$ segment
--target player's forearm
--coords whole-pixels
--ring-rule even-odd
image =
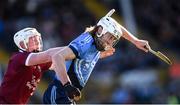
[[[34,58],[33,56],[33,59],[36,59],[31,62],[32,65],[44,63],[48,62],[52,62],[52,56],[57,53],[57,52],[62,50],[64,47],[58,47],[54,48],[51,48],[45,51],[33,54]],[[37,62],[39,63],[36,63]]]
[[[50,56],[54,55],[55,54],[64,48],[65,47],[54,47],[56,48],[51,48],[47,50],[48,52],[46,53]]]
[[[45,62],[52,62],[52,56],[56,54],[56,53],[60,51],[65,47],[54,47],[56,48],[51,48],[44,52],[45,53],[43,57],[45,60]]]
[[[120,26],[122,31],[122,35],[123,33],[122,37],[123,37],[127,40],[134,44],[135,44],[138,39],[138,38],[133,35],[127,30],[122,26]]]
[[[70,82],[69,76],[68,76],[66,71],[65,60],[63,56],[59,54],[55,54],[55,56],[54,54],[52,59],[53,63],[53,68],[56,73],[60,79],[60,80],[63,85],[67,83],[68,82]]]

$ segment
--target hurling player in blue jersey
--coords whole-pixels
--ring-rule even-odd
[[[46,104],[70,104],[74,102],[74,101],[78,101],[81,97],[81,92],[80,92],[86,84],[95,65],[99,59],[99,58],[103,58],[109,56],[110,56],[114,53],[115,49],[113,48],[115,45],[119,40],[121,36],[133,43],[136,47],[146,52],[148,52],[148,48],[151,48],[146,40],[141,40],[137,38],[130,33],[123,27],[114,20],[111,16],[115,10],[113,9],[105,16],[101,19],[99,21],[96,26],[86,29],[87,30],[75,39],[67,46],[66,46],[56,54],[57,58],[53,66],[57,70],[56,75],[59,75],[60,77],[56,76],[52,83],[50,84],[44,94],[43,99],[43,103]]]

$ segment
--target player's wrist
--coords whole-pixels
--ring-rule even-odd
[[[68,81],[69,82],[67,82],[62,86],[64,87],[66,87],[72,84]]]
[[[138,38],[134,38],[130,41],[135,45],[137,45],[137,44],[139,40]]]

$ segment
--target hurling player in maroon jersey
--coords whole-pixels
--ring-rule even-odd
[[[18,48],[19,48],[19,52],[14,53],[11,57],[5,74],[0,87],[0,104],[26,104],[28,101],[29,97],[33,95],[34,90],[36,89],[37,85],[40,81],[43,72],[49,69],[54,69],[57,74],[59,74],[59,77],[63,79],[63,73],[58,69],[62,68],[57,64],[59,63],[56,58],[61,55],[58,55],[58,51],[61,51],[62,47],[58,47],[49,49],[45,51],[42,51],[42,45],[41,34],[34,28],[26,28],[17,32],[14,36],[14,41]],[[67,92],[71,92],[76,96],[80,97],[80,91],[72,85],[70,85],[68,90],[72,90]],[[64,82],[70,82],[70,80],[68,80]]]

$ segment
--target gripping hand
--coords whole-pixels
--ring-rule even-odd
[[[66,92],[66,93],[70,99],[72,99],[76,101],[78,101],[81,97],[81,93],[79,89],[75,87],[69,82],[67,82],[64,86],[64,88]]]

